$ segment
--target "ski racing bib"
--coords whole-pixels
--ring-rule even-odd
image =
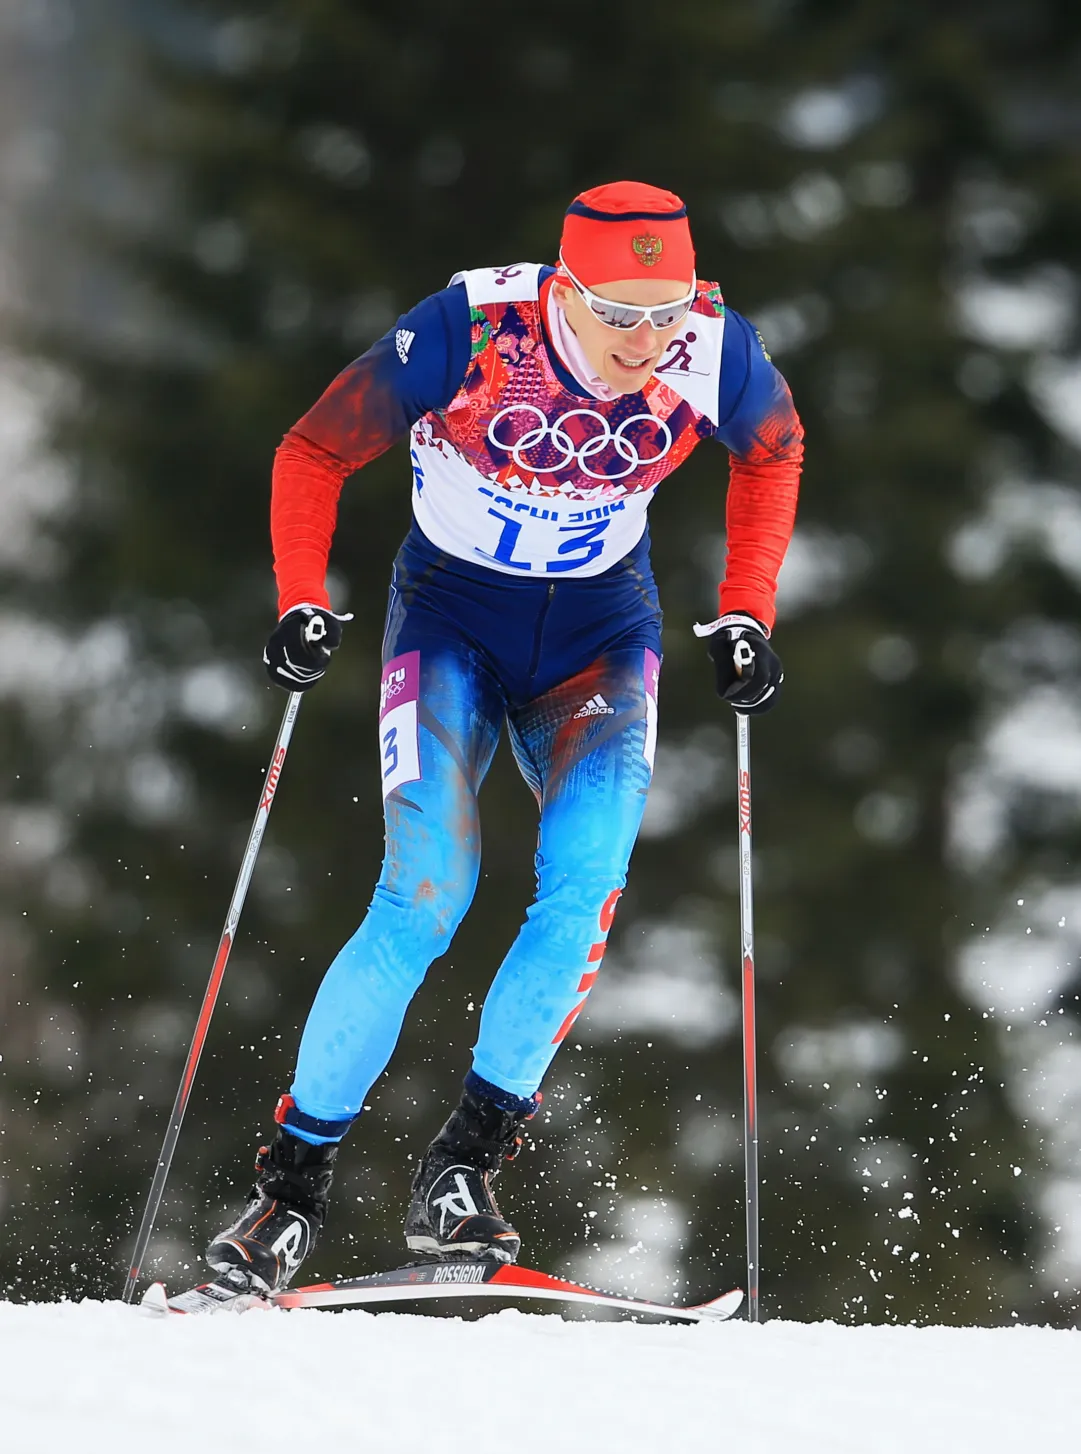
[[[465,271],[451,280],[465,283],[471,316],[471,358],[464,382],[448,406],[424,415],[411,429],[412,507],[420,529],[435,546],[453,556],[509,574],[589,577],[608,569],[637,545],[645,529],[647,508],[658,486],[716,426],[725,309],[716,285],[700,282],[698,297],[680,332],[670,341],[652,377],[640,392],[604,402],[569,391],[554,372],[541,322],[540,265],[522,264],[503,268]]]

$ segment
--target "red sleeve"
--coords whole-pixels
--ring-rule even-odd
[[[463,283],[425,299],[397,321],[397,325],[339,374],[316,403],[286,435],[275,457],[272,488],[271,529],[281,614],[298,604],[330,605],[325,590],[325,574],[343,480],[409,433],[409,427],[429,410],[444,407],[456,394],[469,363],[471,339],[469,304]]]
[[[767,413],[755,425],[753,433],[739,453],[732,452],[727,503],[727,548],[725,576],[719,587],[719,614],[744,611],[772,629],[776,616],[777,577],[793,532],[803,454],[803,430],[786,384],[778,373],[779,385]]]
[[[394,340],[388,334],[338,375],[317,402],[286,435],[276,453],[272,478],[271,533],[281,615],[298,604],[330,605],[325,588],[325,577],[342,484],[349,475],[387,450],[398,439],[405,435],[416,413],[410,401],[402,398],[399,376],[406,373],[395,352]]]
[[[305,438],[294,429],[287,433],[275,455],[272,480],[271,531],[279,599],[279,616],[301,603],[327,607],[331,606],[325,587],[326,568],[336,522],[339,496],[343,482],[353,471],[355,465]]]

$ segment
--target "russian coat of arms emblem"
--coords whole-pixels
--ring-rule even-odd
[[[639,261],[646,267],[652,267],[659,259],[663,251],[663,242],[660,237],[649,234],[636,235],[632,240],[632,248]]]

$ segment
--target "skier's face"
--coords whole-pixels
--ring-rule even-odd
[[[615,391],[622,394],[637,392],[645,385],[659,361],[667,345],[685,324],[685,317],[667,329],[656,329],[647,320],[630,330],[617,330],[599,321],[576,289],[557,283],[553,284],[554,295],[594,372]],[[591,291],[606,300],[644,307],[653,307],[685,298],[688,286],[686,282],[649,278],[635,278],[595,287]]]

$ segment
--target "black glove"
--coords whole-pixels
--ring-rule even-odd
[[[763,714],[776,704],[783,679],[783,669],[780,661],[768,643],[764,626],[753,617],[734,612],[706,626],[695,625],[696,635],[708,637],[708,651],[715,668],[717,693],[739,712],[748,715]]]
[[[263,661],[272,682],[288,691],[306,691],[325,675],[332,652],[340,645],[342,637],[342,623],[352,619],[351,615],[338,616],[330,610],[304,605],[293,608],[283,616],[269,638],[263,654]]]

